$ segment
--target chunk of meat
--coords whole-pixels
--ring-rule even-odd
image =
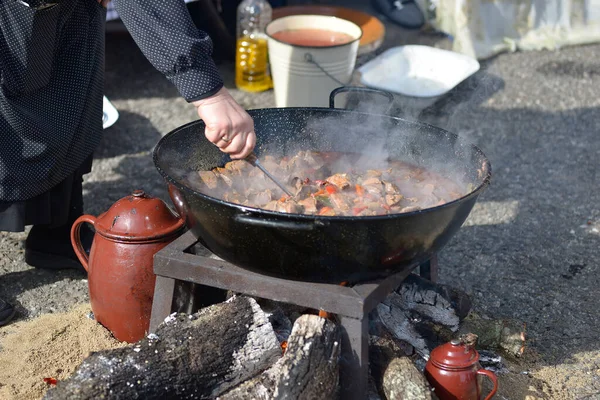
[[[370,185],[383,185],[383,182],[379,179],[375,177],[372,177],[365,179],[361,182],[363,186]]]
[[[273,198],[273,194],[271,190],[267,189],[262,191],[250,193],[248,196],[249,201],[259,206],[265,205],[266,204],[270,202]]]
[[[261,165],[268,171],[272,173],[276,173],[276,171],[280,171],[279,164],[275,159],[273,156],[265,156],[263,160],[260,160]],[[259,168],[254,168],[257,169]]]
[[[428,183],[422,186],[421,190],[424,195],[431,195],[433,192],[435,188],[436,187],[432,184]]]
[[[214,169],[214,171],[216,174],[227,175],[231,174],[231,171],[227,169],[220,167],[218,167]]]
[[[225,164],[225,169],[240,174],[244,172],[245,171],[247,171],[253,167],[250,163],[244,160],[235,160]]]
[[[340,193],[334,193],[329,196],[334,209],[344,212],[348,211],[350,208],[350,203],[348,198],[344,195]]]
[[[300,188],[300,189],[293,192],[295,198],[303,198],[307,197],[311,195],[313,189],[309,185],[305,185]]]
[[[418,206],[408,206],[401,209],[400,210],[401,214],[402,213],[412,212],[417,211],[422,209]]]
[[[394,206],[398,204],[402,201],[404,197],[402,195],[398,194],[386,194],[385,197],[386,204],[389,206]]]
[[[384,182],[385,192],[389,194],[398,194],[400,193],[398,188],[394,183],[388,182]]]
[[[377,197],[381,197],[382,196],[384,192],[384,188],[382,184],[369,184],[367,185],[363,185],[363,187],[366,192],[371,194]]]
[[[233,185],[233,180],[228,175],[222,174],[221,173],[220,177],[226,184],[227,186],[231,188]]]
[[[331,176],[326,179],[327,182],[334,185],[340,189],[343,189],[349,187],[351,183],[349,179],[348,174],[344,173],[339,173],[341,174],[335,174]]]
[[[297,177],[295,177],[290,180],[290,184],[291,188],[293,188],[292,192],[295,198],[304,198],[310,195],[312,191],[312,188],[310,184],[308,179],[303,180]]]
[[[324,160],[315,153],[310,151],[306,151],[302,156],[303,160],[307,163],[310,168],[317,169],[324,165]]]
[[[277,203],[277,207],[276,211],[282,212],[285,213],[300,213],[303,211],[303,207],[299,205],[299,204],[292,200],[287,200],[285,201],[278,201]]]
[[[381,177],[383,172],[380,170],[374,170],[370,169],[372,170],[367,170],[365,175],[368,177],[377,177],[377,178]]]
[[[302,206],[304,209],[304,213],[309,214],[313,214],[317,213],[317,204],[316,200],[312,197],[309,197],[302,200],[298,201],[298,204]]]
[[[198,171],[198,175],[199,175],[203,183],[210,189],[216,189],[218,185],[218,177],[214,172],[210,171]]]
[[[280,203],[276,200],[274,200],[269,202],[263,207],[265,210],[272,211],[277,211],[278,209],[278,203]]]
[[[240,204],[247,199],[244,199],[239,193],[235,192],[225,192],[223,195],[223,200],[234,203]]]

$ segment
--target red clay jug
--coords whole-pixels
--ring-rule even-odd
[[[493,389],[484,400],[490,400],[495,394],[498,388],[497,378],[494,373],[481,367],[479,363],[479,355],[477,351],[458,340],[453,341],[437,347],[432,351],[425,368],[425,376],[430,384],[435,390],[436,396],[441,400],[481,400],[481,377],[486,376],[493,382]]]
[[[156,277],[153,271],[153,255],[183,233],[185,226],[184,221],[168,208],[162,200],[146,195],[144,191],[136,190],[132,194],[117,201],[104,213],[99,216],[83,215],[76,220],[71,229],[71,241],[77,256],[88,273],[88,285],[92,310],[97,321],[111,331],[116,339],[131,343],[137,342],[148,333]],[[80,229],[83,222],[94,225],[95,233],[89,256],[84,251],[80,238]]]

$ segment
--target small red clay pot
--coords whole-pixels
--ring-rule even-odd
[[[432,352],[425,368],[425,376],[430,384],[435,390],[436,396],[441,400],[480,400],[481,396],[481,380],[477,378],[482,376],[486,376],[493,382],[493,389],[484,400],[490,400],[495,394],[498,388],[497,376],[492,372],[488,370],[482,369],[479,363],[479,353],[474,349],[457,340],[452,341],[437,347]]]
[[[137,342],[148,333],[156,277],[153,272],[153,255],[183,233],[185,226],[184,221],[171,211],[162,200],[146,195],[142,190],[137,190],[131,195],[118,200],[110,209],[98,217],[83,215],[76,220],[71,229],[71,241],[78,258],[88,273],[88,282],[91,305],[96,320],[112,332],[116,339],[131,343]],[[84,251],[80,238],[80,228],[83,223],[90,223],[95,227],[95,233],[89,256]]]

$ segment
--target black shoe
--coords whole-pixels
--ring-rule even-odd
[[[14,316],[16,311],[13,305],[10,304],[0,298],[0,326],[3,326],[7,324],[11,321]]]
[[[36,268],[47,269],[74,269],[86,272],[76,255],[71,243],[70,236],[70,231],[71,225],[69,224],[64,226],[56,228],[49,228],[39,225],[33,226],[25,242],[25,260],[27,264]],[[85,251],[89,254],[94,235],[93,231],[84,224],[81,228],[81,241]]]
[[[371,0],[372,4],[376,10],[386,16],[393,22],[407,29],[420,29],[425,23],[425,19],[423,14],[414,0]]]

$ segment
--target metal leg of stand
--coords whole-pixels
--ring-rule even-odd
[[[175,279],[160,276],[156,276],[154,296],[152,307],[149,331],[150,333],[154,333],[158,327],[171,312],[175,286]]]
[[[438,260],[437,255],[432,255],[431,259],[420,265],[419,270],[420,276],[434,283],[438,281]]]
[[[367,315],[362,320],[338,315],[342,329],[342,335],[340,369],[340,399],[349,400],[363,400],[367,398],[368,384],[368,371],[369,359],[368,348],[369,344],[368,321]]]

